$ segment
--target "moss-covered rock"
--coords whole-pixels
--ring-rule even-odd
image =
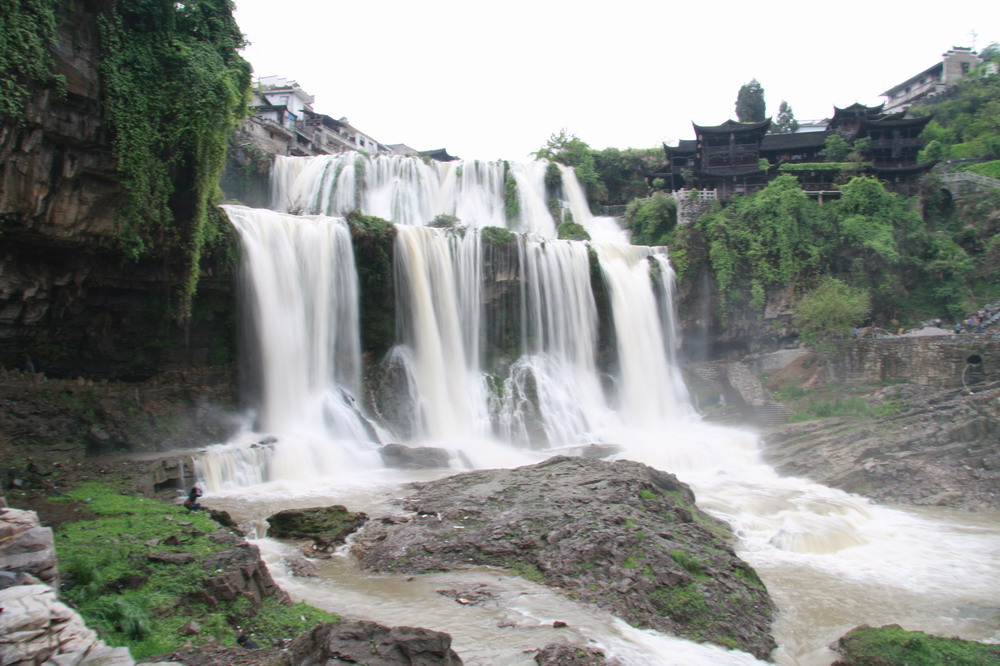
[[[587,241],[591,240],[591,236],[583,226],[573,221],[565,221],[559,224],[557,231],[558,238],[568,240]]]
[[[984,666],[988,664],[1000,664],[1000,646],[993,644],[985,644],[954,638],[943,638],[916,631],[906,631],[896,624],[875,628],[864,625],[854,629],[838,641],[834,648],[844,657],[834,663],[834,666],[935,666],[942,664],[961,666]]]
[[[270,525],[269,535],[279,538],[296,539],[311,539],[319,547],[325,549],[342,543],[347,536],[358,529],[368,519],[364,513],[354,513],[339,505],[327,507],[284,510],[267,518]]]

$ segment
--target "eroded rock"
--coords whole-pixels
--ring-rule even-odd
[[[250,600],[254,607],[258,607],[263,598],[274,595],[283,603],[291,603],[287,593],[280,589],[271,576],[266,565],[260,558],[259,550],[256,545],[244,543],[234,548],[207,556],[202,567],[207,570],[214,570],[215,574],[205,581],[203,589],[197,593],[198,598],[211,606],[216,606],[218,601],[232,601],[240,597],[244,597]]]
[[[357,537],[355,551],[363,566],[372,570],[423,573],[483,564],[504,567],[529,579],[560,588],[574,598],[600,606],[635,625],[740,648],[765,659],[775,645],[769,631],[774,606],[754,570],[733,553],[729,528],[696,508],[691,490],[674,476],[631,461],[608,462],[581,458],[557,457],[535,465],[511,470],[482,470],[426,483],[411,484],[412,494],[400,503],[413,514],[409,520],[371,522]]]
[[[299,666],[323,666],[333,663],[357,663],[372,666],[409,666],[417,664],[424,666],[458,666],[463,662],[451,648],[451,638],[448,634],[427,629],[410,627],[387,627],[370,621],[345,621],[319,625],[310,632],[301,635],[294,640],[289,648],[293,663]]]

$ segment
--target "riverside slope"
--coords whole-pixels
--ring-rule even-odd
[[[776,645],[769,632],[774,606],[753,569],[734,554],[728,527],[697,509],[692,491],[672,475],[632,461],[607,461],[559,456],[528,467],[468,472],[432,482],[411,484],[412,494],[400,502],[413,515],[372,521],[357,537],[355,548],[362,565],[370,570],[421,573],[479,565],[505,566],[527,578],[562,589],[570,597],[599,606],[640,627],[652,628],[700,641],[709,641],[766,658]]]

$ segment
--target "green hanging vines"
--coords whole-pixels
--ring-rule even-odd
[[[221,198],[218,184],[224,167],[228,136],[246,112],[250,82],[250,66],[236,52],[245,43],[232,15],[232,0],[119,0],[99,16],[101,43],[101,72],[104,77],[106,112],[114,134],[113,147],[127,198],[119,213],[119,245],[132,261],[155,253],[182,264],[183,280],[175,311],[181,320],[188,319],[199,276],[202,253],[225,237],[226,223],[213,204]]]
[[[56,4],[55,0],[0,0],[0,70],[3,74],[0,78],[0,117],[16,117],[21,114],[29,93],[29,84],[33,82],[50,83],[61,83],[58,79],[52,76],[53,60],[48,47],[55,41],[56,22],[54,9]]]

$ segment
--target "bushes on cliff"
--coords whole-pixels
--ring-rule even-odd
[[[809,344],[814,344],[823,338],[845,337],[849,334],[852,327],[860,325],[869,314],[871,307],[871,299],[867,291],[851,287],[842,281],[828,276],[819,286],[803,295],[797,305],[794,320],[802,338]]]
[[[805,195],[794,175],[781,175],[754,196],[734,198],[729,206],[705,215],[699,224],[708,241],[710,262],[715,276],[723,317],[728,313],[728,304],[747,300],[755,312],[761,312],[765,303],[765,289],[793,283],[818,274],[824,249],[823,222],[818,206]]]
[[[668,238],[681,276],[700,275],[705,267],[714,275],[719,317],[725,322],[736,312],[752,317],[762,315],[769,290],[793,287],[797,294],[807,293],[828,278],[835,278],[848,288],[869,293],[873,318],[877,321],[899,320],[911,323],[927,317],[944,315],[960,317],[977,303],[1000,296],[992,276],[998,263],[994,237],[1000,227],[995,194],[966,195],[949,210],[919,212],[915,202],[888,191],[876,178],[854,177],[841,186],[841,199],[821,205],[808,198],[792,175],[782,175],[754,195],[734,197],[728,206],[713,209],[693,225],[675,228]]]
[[[231,0],[188,0],[181,4],[170,0],[121,0],[100,14],[101,72],[104,78],[106,112],[113,131],[113,147],[127,198],[119,213],[119,244],[132,260],[155,253],[177,261],[182,265],[183,285],[176,304],[176,313],[182,318],[189,316],[204,250],[224,238],[229,226],[212,204],[221,199],[219,183],[225,162],[228,135],[246,111],[250,81],[250,65],[237,54],[244,41],[232,15]]]

